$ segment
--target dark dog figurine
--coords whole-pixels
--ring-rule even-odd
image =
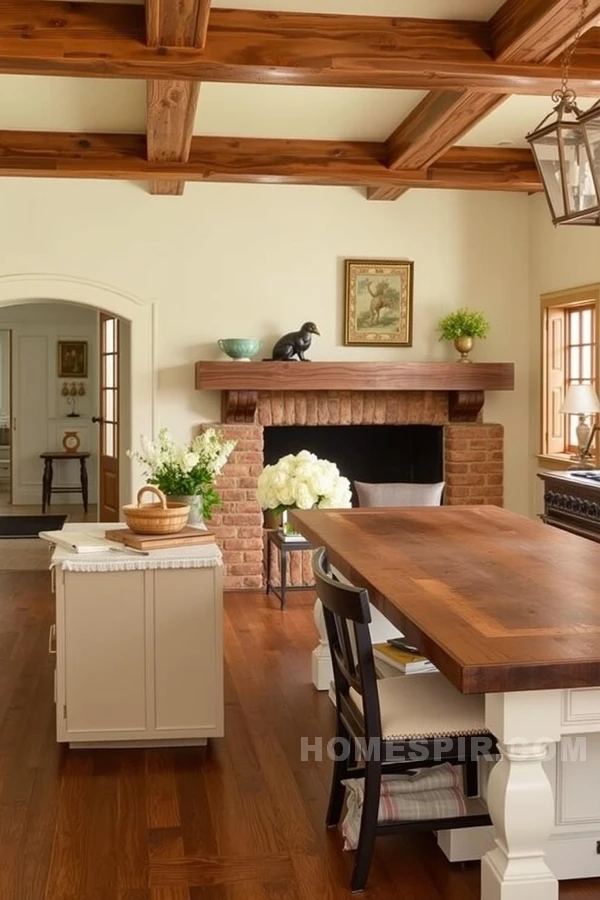
[[[313,334],[320,335],[318,328],[313,322],[305,322],[299,331],[288,333],[279,338],[273,347],[272,354],[272,359],[281,361],[290,360],[296,358],[302,361],[308,361],[305,356],[306,351],[310,348]]]

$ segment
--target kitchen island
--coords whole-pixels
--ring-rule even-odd
[[[222,564],[220,551],[214,543],[153,551],[148,556],[109,550],[81,554],[57,547],[52,556],[53,584],[56,596],[56,622],[51,629],[49,650],[56,657],[55,686],[57,740],[73,747],[174,746],[206,744],[208,738],[223,736]],[[115,524],[85,525],[86,533],[100,537]],[[82,531],[82,525],[64,528],[66,538],[71,530]]]
[[[482,900],[557,900],[558,878],[600,876],[597,842],[600,835],[600,801],[596,787],[600,773],[600,551],[597,544],[494,507],[447,507],[436,508],[292,511],[290,521],[315,547],[326,546],[331,564],[350,582],[368,589],[371,602],[462,692],[486,694],[486,725],[498,740],[502,758],[491,770],[486,798],[494,826],[492,846],[482,858]],[[549,836],[567,844],[565,870],[547,862]],[[583,736],[587,759],[563,759],[563,748],[569,738]]]

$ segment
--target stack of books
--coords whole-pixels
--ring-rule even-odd
[[[429,660],[425,657],[402,647],[395,646],[389,642],[379,643],[373,645],[373,652],[375,660],[386,664],[386,667],[391,667],[400,673],[405,675],[418,673],[433,672],[437,671],[436,666]]]

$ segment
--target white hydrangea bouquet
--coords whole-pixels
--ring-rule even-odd
[[[236,444],[235,440],[226,440],[222,433],[213,428],[208,428],[190,442],[177,446],[167,428],[161,428],[156,441],[152,441],[145,437],[141,438],[141,451],[128,451],[128,456],[136,460],[143,466],[148,483],[155,485],[169,497],[185,500],[191,506],[190,524],[197,524],[204,519],[210,519],[213,507],[220,504],[221,500],[214,484]]]
[[[340,474],[337,465],[327,460],[321,459],[305,449],[295,455],[291,454],[283,457],[275,464],[266,466],[259,477],[257,495],[261,507],[282,515],[284,535],[297,536],[287,521],[287,510],[295,508],[301,509],[322,508],[347,508],[351,506],[351,490],[349,480]]]

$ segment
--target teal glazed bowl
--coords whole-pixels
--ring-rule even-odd
[[[221,339],[217,341],[219,348],[231,358],[236,361],[248,361],[258,354],[263,341],[257,339],[231,338],[229,339]]]

